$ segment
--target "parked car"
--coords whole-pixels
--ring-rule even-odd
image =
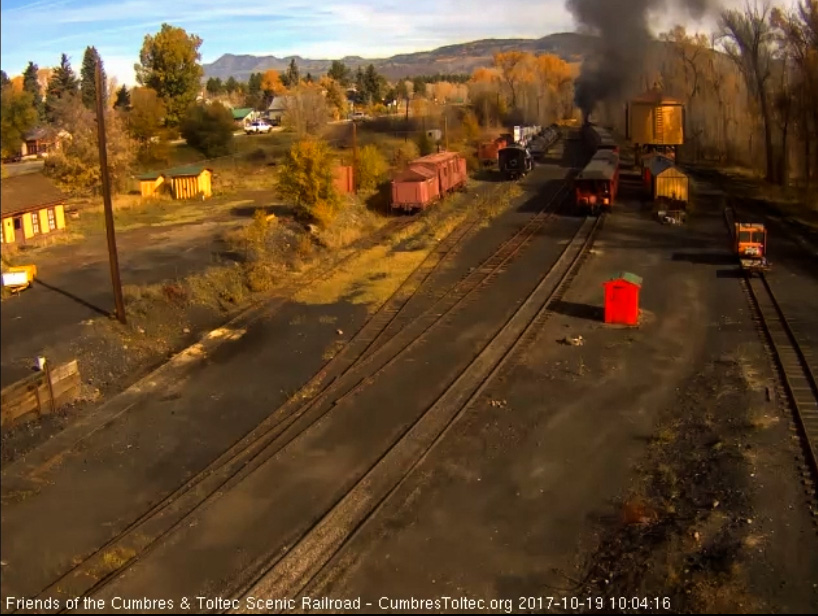
[[[269,133],[272,129],[271,125],[264,121],[254,121],[245,127],[245,133],[249,135],[250,134],[256,134]]]
[[[354,121],[361,121],[367,119],[366,113],[362,112],[355,112],[351,114],[350,119]]]

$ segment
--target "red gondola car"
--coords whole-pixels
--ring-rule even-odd
[[[410,211],[425,208],[435,201],[449,193],[464,188],[468,177],[465,157],[455,152],[441,152],[416,159],[410,163],[407,171],[395,177],[392,182],[392,208]]]

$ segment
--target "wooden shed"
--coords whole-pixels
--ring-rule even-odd
[[[156,196],[162,191],[165,180],[164,175],[160,172],[149,172],[138,177],[140,189],[140,193],[143,198],[148,198]]]
[[[656,201],[663,200],[687,203],[689,199],[689,177],[668,158],[661,156],[656,156],[650,162],[648,168],[652,199]]]
[[[189,165],[161,171],[147,173],[139,176],[141,197],[146,198],[155,196],[168,189],[174,199],[208,198],[212,196],[212,169],[201,165]]]
[[[204,198],[208,198],[212,196],[212,169],[206,167],[201,165],[189,165],[189,166],[174,168],[164,172],[166,179],[170,184],[174,199],[191,199],[199,197]]]

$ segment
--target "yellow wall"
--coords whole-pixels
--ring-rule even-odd
[[[32,212],[32,216],[37,215],[39,216],[39,229],[41,234],[45,234],[50,232],[48,221],[47,209],[43,209],[36,213]]]
[[[661,173],[655,178],[654,187],[654,199],[662,197],[670,199],[674,198],[678,200],[687,202],[689,198],[689,181],[687,177],[674,168],[670,168]]]
[[[55,213],[56,225],[57,229],[65,229],[65,220],[64,205],[58,205],[54,207]]]
[[[23,236],[26,240],[34,236],[33,231],[32,224],[31,213],[26,213],[22,215]]]
[[[164,182],[164,176],[160,176],[154,180],[140,180],[140,190],[141,196],[146,198],[153,196],[157,194],[159,189]]]
[[[15,238],[13,217],[3,218],[2,225],[3,239],[4,243],[15,243]]]

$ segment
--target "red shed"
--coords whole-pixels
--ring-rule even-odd
[[[639,295],[643,279],[633,273],[622,272],[603,284],[605,291],[604,322],[610,324],[637,325],[639,316]]]

